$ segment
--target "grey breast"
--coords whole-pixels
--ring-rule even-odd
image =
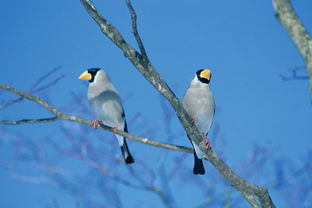
[[[118,94],[114,91],[106,90],[108,91],[104,91],[98,95],[90,99],[89,100],[90,105],[92,108],[96,116],[107,125],[112,126],[123,123],[123,109],[122,107],[120,98]]]

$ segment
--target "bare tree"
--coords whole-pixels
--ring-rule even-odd
[[[211,163],[231,186],[232,186],[249,202],[252,207],[275,207],[267,190],[267,188],[250,183],[238,175],[211,149],[205,149],[205,141],[202,140],[202,136],[193,123],[181,104],[179,100],[164,80],[159,75],[149,59],[146,51],[138,32],[136,22],[137,16],[129,0],[125,0],[131,14],[132,26],[132,31],[138,45],[140,51],[135,50],[123,37],[115,27],[107,20],[103,17],[90,0],[81,0],[81,2],[89,14],[99,26],[101,30],[113,43],[117,45],[124,54],[135,67],[155,88],[162,95],[168,100],[180,121],[185,131],[193,142],[199,146],[204,153],[204,157],[211,162]],[[53,117],[38,119],[25,119],[17,121],[0,121],[0,123],[11,125],[27,123],[34,123],[51,122],[59,120],[67,120],[82,123],[86,125],[92,125],[92,122],[75,116],[64,114],[40,98],[20,91],[8,85],[0,85],[1,88],[16,94],[22,97],[36,102],[54,114]],[[193,149],[175,145],[158,142],[154,140],[131,135],[125,132],[117,131],[116,133],[139,142],[159,147],[190,153]],[[151,190],[159,194],[163,199],[166,205],[166,199],[161,191],[149,186],[143,185]],[[97,164],[88,158],[84,158],[84,149],[77,155],[85,159],[91,166]],[[113,132],[112,128],[101,124],[102,129]],[[129,185],[136,186],[128,182],[120,179],[115,179]],[[145,184],[137,175],[135,178]],[[135,175],[134,171],[131,173]]]

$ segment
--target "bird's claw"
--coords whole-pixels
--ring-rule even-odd
[[[118,129],[118,125],[115,125],[113,128],[112,126],[114,134],[116,134],[116,133]]]
[[[211,144],[209,139],[206,135],[205,138],[205,148],[207,149],[211,148]]]
[[[95,128],[97,128],[98,125],[103,123],[101,122],[103,121],[95,120],[93,121],[92,122],[92,126]]]

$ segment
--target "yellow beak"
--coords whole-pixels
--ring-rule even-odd
[[[84,71],[79,77],[79,79],[86,80],[91,80],[92,76],[91,75],[88,71]]]
[[[207,69],[203,70],[200,74],[200,77],[205,78],[209,80],[210,80],[211,75],[211,71]]]

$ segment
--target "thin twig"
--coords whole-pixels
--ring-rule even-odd
[[[36,88],[42,81],[55,72],[61,68],[61,66],[57,66],[59,67],[54,68],[48,72],[46,73],[37,80],[27,92],[27,94],[31,95],[41,91],[50,87],[54,85],[58,82],[65,77],[67,76],[64,74],[60,76],[53,81],[47,84],[42,86],[43,87]],[[25,98],[21,96],[21,97],[18,98],[13,100],[5,101],[5,103],[4,105],[0,105],[0,110],[8,107],[9,106],[21,101]]]
[[[168,208],[172,208],[172,207],[169,200],[166,196],[161,190],[156,188],[153,186],[147,186],[146,189],[150,191],[155,192],[161,199],[164,205]]]
[[[29,94],[33,94],[43,90],[52,86],[53,85],[54,85],[62,79],[66,77],[68,75],[64,74],[62,75],[61,75],[51,82],[45,85],[43,85],[43,86],[36,89],[31,90],[29,93]]]
[[[35,96],[28,95],[28,94],[20,91],[10,86],[6,85],[0,84],[0,88],[4,89],[13,93],[21,96],[25,98],[33,101],[39,104],[43,107],[47,109],[56,116],[50,118],[32,119],[26,119],[15,121],[10,121],[0,120],[0,123],[8,125],[14,125],[32,123],[36,123],[51,122],[59,120],[67,120],[76,122],[91,126],[92,126],[92,121],[69,115],[64,114],[59,111],[55,108],[50,105],[40,98]],[[157,147],[178,151],[189,153],[193,152],[192,148],[160,142],[150,139],[137,136],[121,131],[117,130],[116,134],[123,136],[135,141],[150,145]],[[100,123],[99,128],[107,131],[114,132],[114,128],[101,124]]]
[[[295,67],[291,69],[290,68],[292,75],[290,76],[286,76],[282,74],[280,74],[280,76],[283,82],[284,81],[299,80],[305,80],[309,79],[309,76],[298,75],[298,71],[300,71],[306,69],[306,67]]]
[[[62,66],[58,66],[54,68],[49,71],[40,77],[32,86],[29,90],[28,92],[30,93],[31,92],[44,80],[52,74],[62,68],[60,67]]]
[[[43,123],[52,122],[58,120],[60,120],[60,118],[56,116],[54,117],[49,118],[33,119],[24,119],[16,121],[12,121],[0,120],[0,123],[8,125],[16,125],[20,124],[35,123]]]
[[[134,10],[130,1],[131,0],[125,0],[125,1],[127,5],[131,15],[132,25],[132,32],[134,36],[139,47],[141,53],[144,59],[147,59],[143,61],[147,63],[146,64],[149,62],[147,54],[144,46],[140,36],[137,29],[137,16]]]

